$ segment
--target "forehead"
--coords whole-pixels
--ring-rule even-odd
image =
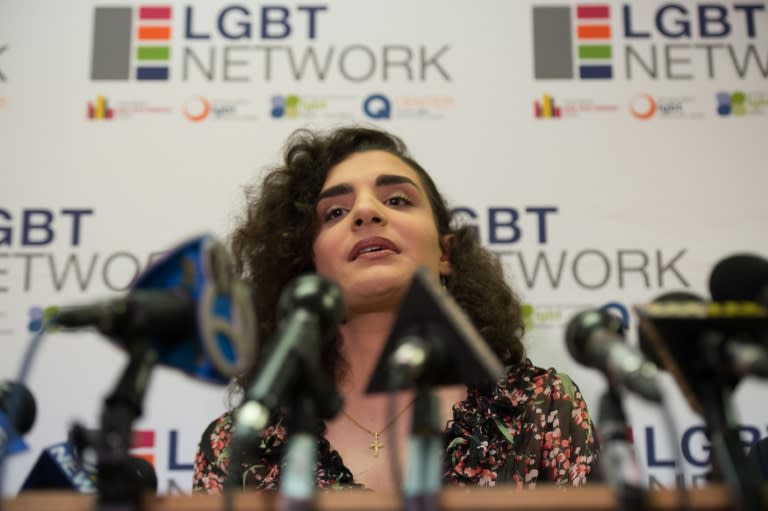
[[[369,180],[373,181],[381,174],[403,175],[409,177],[423,188],[423,182],[417,171],[411,167],[397,156],[385,151],[377,150],[372,150],[352,154],[331,168],[326,177],[324,187],[342,183],[348,183],[353,184],[357,182],[364,183]]]

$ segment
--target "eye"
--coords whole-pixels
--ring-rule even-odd
[[[343,208],[335,207],[328,210],[323,216],[323,220],[327,222],[343,217],[347,211]]]
[[[399,194],[390,197],[385,200],[384,203],[391,206],[409,206],[414,204],[409,198],[404,195]]]

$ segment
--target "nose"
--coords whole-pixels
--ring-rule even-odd
[[[376,198],[370,197],[372,198],[361,198],[356,205],[353,214],[353,225],[356,227],[361,227],[367,224],[386,224],[386,213],[381,203]]]

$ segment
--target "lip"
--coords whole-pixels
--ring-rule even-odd
[[[382,247],[382,248],[399,254],[401,251],[391,240],[381,237],[371,237],[359,241],[353,246],[348,255],[348,261],[353,261],[359,257],[361,252],[366,249],[372,247]]]

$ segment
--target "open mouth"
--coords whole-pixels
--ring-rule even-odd
[[[364,249],[359,252],[358,255],[375,252],[381,251],[386,249],[383,247],[370,247],[365,249]]]
[[[385,238],[376,237],[363,240],[356,243],[350,252],[348,259],[352,261],[363,255],[372,254],[388,251],[395,253],[400,253],[400,249],[392,242]]]

